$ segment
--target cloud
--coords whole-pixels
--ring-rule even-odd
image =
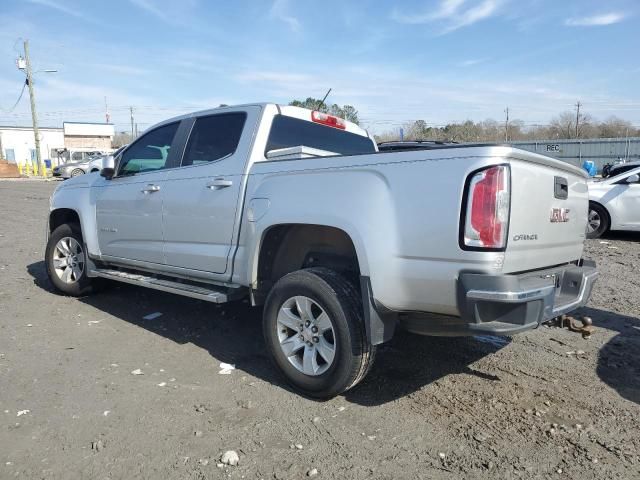
[[[30,3],[41,6],[53,9],[65,14],[86,20],[90,20],[86,15],[81,12],[72,9],[61,3],[51,0],[26,0]]]
[[[89,65],[90,66],[104,72],[114,73],[115,74],[125,76],[136,76],[145,75],[151,73],[151,70],[140,68],[135,66],[119,64],[101,63],[94,63]]]
[[[468,67],[480,64],[485,62],[489,59],[485,58],[480,58],[476,59],[470,59],[462,61],[457,64],[460,67]]]
[[[623,21],[626,17],[625,13],[617,12],[612,12],[603,14],[584,17],[580,17],[568,18],[565,22],[565,26],[602,26],[611,25]]]
[[[421,14],[409,14],[403,13],[396,9],[392,13],[391,18],[397,22],[407,24],[445,23],[441,33],[445,34],[489,18],[497,14],[506,0],[484,0],[476,2],[465,0],[441,0],[437,9],[432,12]]]
[[[134,5],[159,18],[165,21],[169,20],[166,13],[157,6],[150,0],[130,0]]]
[[[292,31],[297,32],[301,30],[301,24],[299,20],[295,17],[289,13],[288,8],[289,4],[288,0],[275,0],[272,5],[270,12],[270,17],[284,22],[287,24]]]
[[[188,27],[192,30],[201,32],[203,27],[197,23],[198,17],[194,15],[194,10],[199,4],[198,0],[181,0],[179,3],[174,0],[128,0],[134,5],[147,13],[156,17],[169,25],[180,27]]]

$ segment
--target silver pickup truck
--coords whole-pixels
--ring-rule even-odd
[[[594,263],[582,259],[587,217],[588,195],[585,172],[566,163],[509,147],[452,145],[428,150],[379,152],[371,136],[358,126],[332,116],[295,107],[272,104],[257,104],[215,109],[174,118],[154,126],[119,154],[112,168],[70,179],[59,186],[51,198],[45,259],[50,281],[65,295],[86,295],[100,277],[219,303],[249,297],[253,305],[263,305],[265,343],[278,368],[301,393],[318,398],[330,398],[356,385],[372,366],[377,345],[389,340],[398,326],[425,335],[513,334],[537,327],[542,322],[586,304],[597,275]]]

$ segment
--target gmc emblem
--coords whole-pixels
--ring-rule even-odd
[[[569,221],[569,215],[570,209],[564,208],[551,208],[550,221],[552,223],[564,223]]]

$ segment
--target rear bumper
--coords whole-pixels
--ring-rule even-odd
[[[401,320],[404,327],[412,332],[430,335],[441,335],[448,336],[484,334],[509,335],[535,328],[543,322],[572,311],[586,304],[598,275],[594,261],[582,260],[579,265],[571,265],[516,275],[496,275],[473,273],[461,273],[458,282],[458,304],[460,317],[410,315]]]

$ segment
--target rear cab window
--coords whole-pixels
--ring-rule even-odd
[[[341,155],[351,155],[371,153],[376,153],[375,144],[370,138],[343,130],[284,115],[279,114],[274,117],[268,139],[265,154],[273,150],[294,147],[301,145],[321,150],[335,152]]]

